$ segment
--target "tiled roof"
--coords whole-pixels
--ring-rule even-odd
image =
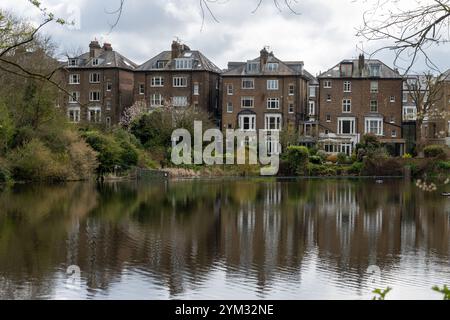
[[[330,78],[349,78],[345,76],[341,76],[340,67],[343,64],[353,64],[353,73],[351,78],[369,78],[373,77],[370,73],[370,65],[380,65],[380,74],[377,78],[402,79],[402,76],[397,72],[379,60],[374,59],[364,60],[364,67],[361,73],[360,71],[358,59],[354,59],[352,60],[344,60],[332,68],[318,76],[319,79]]]
[[[136,71],[154,71],[175,70],[174,60],[172,58],[172,51],[164,51],[159,54],[138,67],[137,67]],[[192,58],[194,62],[193,63],[192,70],[199,71],[208,71],[216,73],[220,73],[223,71],[213,63],[205,56],[199,51],[188,50],[183,52],[182,56],[179,58]],[[163,69],[157,69],[157,61],[166,61],[167,63]]]
[[[100,54],[96,57],[98,60],[99,64],[95,66],[92,65],[93,58],[90,57],[90,53],[88,52],[76,57],[78,60],[78,68],[119,68],[133,70],[137,69],[137,64],[136,64],[127,58],[115,51],[109,50],[104,50],[102,49]]]
[[[275,57],[273,54],[269,54],[267,63],[279,63],[278,71],[271,71],[266,68],[262,70],[260,69],[256,72],[249,72],[246,67],[248,62],[260,63],[260,57],[254,59],[247,62],[229,62],[227,70],[222,73],[222,76],[258,76],[265,75],[288,76],[292,76],[303,75],[303,62],[299,61],[293,62],[284,62]]]

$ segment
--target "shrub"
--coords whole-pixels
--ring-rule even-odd
[[[327,162],[336,163],[338,162],[338,155],[334,154],[330,154],[332,155],[328,155],[326,160]]]
[[[22,180],[26,181],[31,180],[35,181],[56,180],[61,181],[67,179],[68,173],[67,158],[61,155],[54,155],[49,148],[44,145],[39,139],[32,139],[30,142],[12,152],[10,156],[10,162],[12,169],[13,177],[17,180]]]
[[[437,163],[438,168],[445,171],[450,174],[450,161],[441,161]]]
[[[411,154],[407,153],[405,154],[404,154],[402,158],[405,159],[412,159],[413,157]]]
[[[328,156],[328,154],[323,150],[319,150],[316,155],[320,157],[322,160],[322,162],[326,160]]]
[[[290,170],[292,174],[302,175],[305,174],[306,169],[309,162],[309,152],[307,148],[302,146],[290,146],[292,147],[288,147],[287,152],[287,157],[286,157],[289,164]]]
[[[348,164],[352,163],[352,162],[351,158],[344,153],[339,153],[337,156],[337,162],[340,164]]]
[[[9,167],[6,160],[1,158],[0,159],[0,183],[4,183],[9,181],[11,177],[11,175]]]
[[[309,162],[313,163],[314,164],[320,164],[318,165],[322,164],[322,159],[321,157],[316,155],[317,156],[312,156],[309,158]]]
[[[351,174],[360,175],[363,169],[364,165],[363,163],[359,162],[354,162],[350,168],[349,168],[348,172]]]
[[[443,147],[438,145],[431,145],[426,147],[425,146],[424,151],[425,157],[430,158],[434,158],[438,157],[445,156],[445,151]]]
[[[312,176],[335,176],[339,175],[335,166],[325,165],[319,165],[310,163],[308,166],[309,175]]]

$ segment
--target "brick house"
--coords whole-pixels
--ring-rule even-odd
[[[308,103],[308,86],[310,74],[303,69],[303,62],[282,61],[275,57],[273,53],[264,48],[258,58],[243,62],[229,62],[227,70],[222,73],[222,130],[231,129],[242,129],[248,131],[266,130],[271,131],[280,131],[287,127],[297,128],[300,118],[305,115]]]
[[[427,144],[433,144],[446,145],[450,146],[450,69],[449,71],[444,72],[441,79],[442,83],[440,87],[440,93],[438,96],[438,100],[435,105],[435,109],[431,113],[431,114],[425,117],[423,125],[422,135],[426,138]]]
[[[402,96],[403,80],[399,73],[378,60],[366,60],[363,54],[357,60],[344,60],[318,77],[320,86],[319,109],[320,129],[318,141],[319,147],[329,153],[345,153],[350,155],[363,136],[370,133],[375,135],[395,154],[400,155],[404,153],[405,141],[402,137]]]
[[[114,50],[110,44],[104,43],[102,48],[98,41],[92,41],[89,46],[89,51],[79,56],[69,58],[63,72],[64,74],[66,90],[70,93],[70,96],[64,95],[63,104],[70,122],[77,123],[83,122],[101,124],[108,126],[118,123],[124,109],[132,105],[133,101],[134,77],[134,71],[137,65]]]
[[[173,41],[170,51],[164,51],[136,68],[135,73],[134,101],[145,101],[149,110],[167,105],[175,107],[185,108],[191,106],[207,112],[211,114],[218,120],[220,120],[219,98],[219,86],[221,70],[199,51],[192,50],[187,46],[176,41]]]

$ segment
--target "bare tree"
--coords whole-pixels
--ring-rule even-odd
[[[443,92],[444,86],[444,81],[446,81],[446,77],[442,75],[436,77],[430,72],[429,72],[419,76],[410,77],[404,82],[408,93],[417,109],[416,130],[416,150],[419,154],[423,154],[423,149],[426,143],[426,139],[424,131],[424,121],[436,121],[445,117],[439,107],[439,103],[443,101],[444,96]]]
[[[449,28],[450,16],[450,0],[444,0],[416,1],[404,0],[389,1],[387,0],[376,0],[374,1],[368,1],[373,3],[373,7],[365,12],[363,18],[363,24],[358,30],[357,35],[370,42],[379,42],[382,46],[373,53],[383,50],[389,50],[395,52],[395,59],[394,64],[406,74],[410,71],[419,58],[423,58],[429,68],[438,73],[439,69],[429,56],[429,49],[434,46],[450,42],[450,32]]]

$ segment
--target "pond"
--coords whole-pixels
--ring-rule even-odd
[[[0,193],[0,299],[371,299],[373,289],[392,287],[389,299],[442,299],[440,295],[430,289],[435,285],[450,284],[450,198],[441,197],[441,192],[425,193],[404,180],[386,180],[381,184],[371,180],[210,179],[202,180],[138,181],[98,184],[92,183],[78,183],[59,185],[20,185]]]

